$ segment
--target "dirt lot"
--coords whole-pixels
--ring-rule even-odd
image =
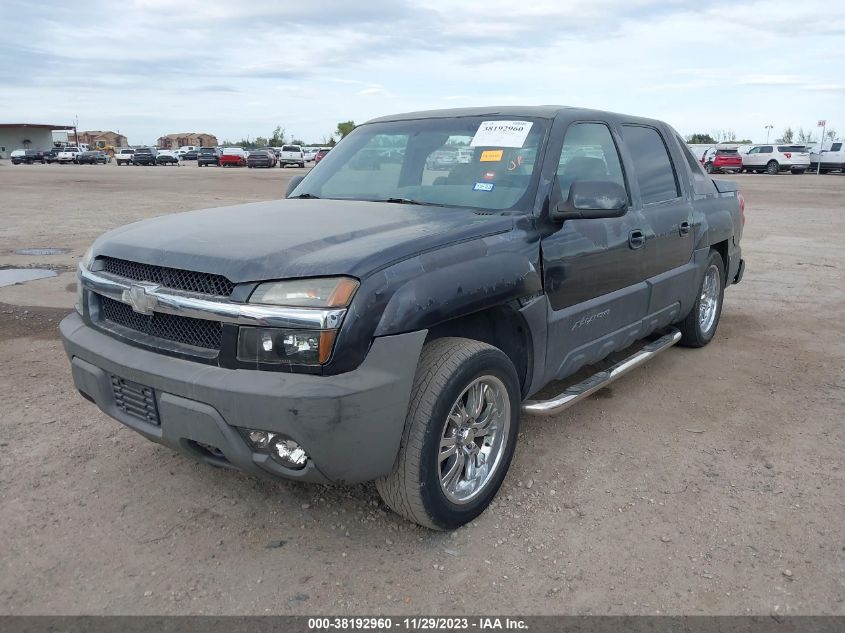
[[[96,166],[0,166],[0,267],[47,266],[60,275],[0,290],[0,613],[238,614],[287,613],[538,613],[845,614],[845,374],[845,301],[845,176],[737,176],[748,203],[744,248],[748,266],[743,283],[728,290],[718,338],[703,351],[675,348],[588,401],[554,419],[524,419],[514,464],[494,507],[469,526],[450,534],[426,532],[385,511],[372,485],[340,488],[266,482],[202,465],[149,442],[100,413],[75,393],[55,327],[74,302],[72,269],[90,242],[106,229],[158,214],[281,197],[286,179],[302,170],[238,170]],[[66,255],[34,257],[11,254],[22,247],[66,247]]]

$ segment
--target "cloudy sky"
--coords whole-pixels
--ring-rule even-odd
[[[0,0],[0,122],[71,123],[78,114],[80,129],[118,129],[132,144],[149,143],[162,134],[186,131],[212,132],[222,140],[269,134],[276,125],[311,143],[331,134],[339,120],[361,121],[392,112],[460,106],[552,103],[592,107],[666,119],[683,134],[733,129],[740,138],[765,139],[765,124],[772,124],[776,136],[787,126],[813,128],[820,117],[845,134],[845,3],[840,0],[576,0],[531,0],[527,2],[452,0],[267,0],[122,0],[60,1]]]

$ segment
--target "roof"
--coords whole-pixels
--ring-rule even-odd
[[[61,130],[74,130],[73,126],[46,124],[22,123],[0,123],[0,128],[33,128],[38,129]]]
[[[508,116],[520,118],[554,119],[558,114],[564,111],[576,119],[583,119],[587,120],[595,118],[621,120],[636,122],[653,122],[654,120],[641,117],[593,109],[558,105],[541,105],[539,106],[502,106],[474,107],[421,111],[391,115],[371,119],[368,123],[408,120],[427,118],[446,118],[484,116]]]

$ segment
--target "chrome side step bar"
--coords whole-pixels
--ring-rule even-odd
[[[677,343],[681,337],[681,333],[676,329],[672,329],[668,333],[648,344],[637,352],[606,370],[598,372],[581,382],[569,387],[556,397],[546,400],[528,400],[523,403],[521,409],[523,413],[541,416],[548,416],[555,415],[613,382],[620,377]]]

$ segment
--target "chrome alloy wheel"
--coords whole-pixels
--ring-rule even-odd
[[[454,403],[443,427],[440,443],[438,462],[441,489],[449,500],[456,504],[465,504],[470,502],[483,491],[494,475],[504,455],[509,432],[511,411],[507,389],[499,378],[485,374],[468,385]]]
[[[719,270],[715,265],[711,265],[707,270],[703,281],[699,303],[699,312],[698,316],[699,324],[702,334],[707,334],[713,328],[718,310],[721,280]]]

